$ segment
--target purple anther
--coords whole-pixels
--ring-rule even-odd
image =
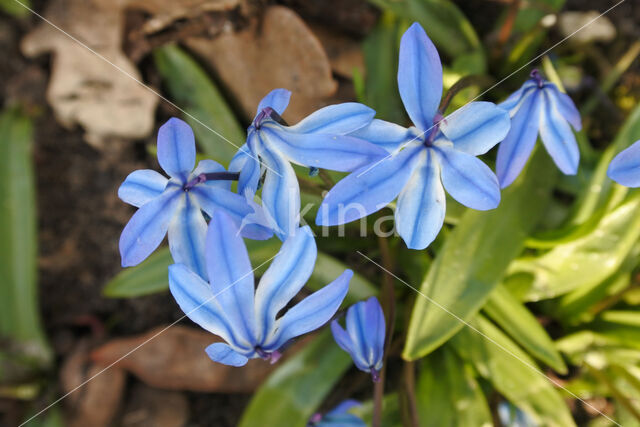
[[[544,80],[541,75],[538,69],[533,69],[530,74],[530,77],[535,80],[539,88],[542,88],[544,85]]]

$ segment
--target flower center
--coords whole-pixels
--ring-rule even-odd
[[[440,125],[444,117],[441,113],[436,113],[433,120],[434,124],[432,125],[426,138],[425,139],[424,146],[431,147],[436,138],[436,137],[439,132]]]
[[[263,123],[267,119],[271,119],[282,125],[287,126],[289,125],[286,122],[272,107],[266,107],[260,111],[256,117],[254,121],[254,125],[255,129],[260,129]]]
[[[197,185],[203,183],[207,181],[212,181],[227,180],[236,181],[239,179],[240,173],[238,172],[215,172],[211,173],[202,173],[198,175],[190,181],[183,185],[183,191],[187,192]]]
[[[256,353],[264,360],[270,361],[270,364],[274,364],[281,358],[282,354],[278,351],[276,350],[270,353],[265,352],[261,347],[257,346],[255,349]]]

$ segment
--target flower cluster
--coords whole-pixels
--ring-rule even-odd
[[[170,292],[186,315],[199,325],[224,340],[210,345],[205,352],[216,362],[238,367],[255,357],[275,362],[289,342],[330,322],[346,297],[353,272],[346,270],[332,282],[291,306],[313,271],[318,250],[309,226],[300,227],[300,191],[293,164],[314,170],[323,169],[350,173],[328,191],[316,218],[317,225],[337,225],[355,220],[382,209],[397,198],[395,221],[397,231],[410,249],[424,249],[435,239],[444,223],[447,193],[463,205],[478,210],[494,209],[500,204],[500,190],[515,181],[528,159],[538,135],[562,173],[576,174],[580,154],[571,128],[580,130],[580,117],[571,99],[537,72],[515,93],[499,105],[488,102],[472,102],[446,116],[441,105],[443,73],[438,51],[420,25],[414,23],[401,38],[398,77],[399,94],[413,126],[407,127],[373,118],[376,112],[361,103],[347,103],[324,107],[292,126],[281,118],[292,93],[276,88],[261,101],[244,143],[232,160],[228,169],[209,159],[196,164],[195,138],[188,124],[172,118],[158,130],[158,162],[169,178],[151,170],[138,170],[128,176],[118,191],[120,198],[138,209],[122,232],[120,247],[123,267],[139,264],[158,247],[167,234],[174,263],[169,269]],[[350,354],[357,368],[371,374],[375,382],[383,366],[385,327],[384,312],[375,296],[347,309],[346,330],[335,320],[330,324],[337,345]],[[284,243],[256,288],[244,239],[268,239],[274,234]],[[609,173],[611,177],[627,185],[640,185],[640,141],[613,161]],[[499,144],[495,174],[479,157]],[[342,408],[312,422],[325,426],[332,417],[354,418]],[[236,192],[232,191],[232,181],[238,181]]]

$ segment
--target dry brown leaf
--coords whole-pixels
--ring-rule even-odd
[[[189,413],[188,402],[186,396],[181,392],[161,390],[148,387],[138,382],[129,393],[131,397],[124,412],[121,425],[124,427],[181,427],[187,424]]]
[[[155,109],[158,101],[156,96],[130,77],[141,80],[138,70],[121,51],[123,25],[122,8],[125,0],[54,0],[49,3],[45,17],[69,35],[47,23],[42,23],[22,40],[22,52],[29,57],[53,51],[53,57],[50,81],[47,91],[47,98],[59,122],[68,127],[78,124],[84,128],[87,141],[99,148],[109,137],[128,138],[144,138],[153,130]],[[95,53],[80,45],[79,41],[92,49]],[[73,40],[70,35],[78,40]]]
[[[209,333],[182,326],[173,326],[163,332],[161,327],[135,337],[122,339],[115,339],[92,352],[91,357],[97,363],[110,364],[124,358],[115,365],[130,372],[152,387],[173,390],[185,390],[211,392],[244,393],[253,391],[277,365],[272,365],[260,359],[250,360],[247,365],[241,368],[236,368],[212,362],[205,352],[205,347],[220,339]]]
[[[315,24],[317,25],[310,25],[311,31],[317,36],[326,52],[333,70],[337,74],[349,78],[353,77],[354,68],[357,68],[361,74],[364,74],[364,59],[361,42],[348,35],[334,31],[327,27]]]
[[[70,393],[66,402],[70,407],[67,425],[71,427],[82,427],[89,426],[96,427],[109,426],[116,414],[121,402],[125,387],[126,373],[118,367],[110,367],[97,363],[88,363],[87,346],[85,342],[81,342],[64,362],[60,372],[60,380],[64,393]]]
[[[328,98],[336,92],[337,84],[332,77],[330,63],[320,42],[297,14],[287,8],[273,5],[266,10],[260,22],[254,22],[245,30],[237,32],[226,32],[213,39],[199,37],[187,39],[185,44],[210,64],[225,85],[242,107],[247,118],[253,117],[255,109],[262,97],[275,88],[286,88],[293,92],[290,105],[283,116],[291,122],[295,122],[326,104]]]

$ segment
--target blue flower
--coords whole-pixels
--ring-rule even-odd
[[[535,69],[531,74],[531,78],[525,82],[521,88],[499,105],[503,109],[508,110],[512,121],[509,133],[499,146],[496,165],[496,172],[502,188],[506,187],[514,181],[523,168],[532,151],[539,133],[546,149],[553,159],[557,166],[564,174],[572,175],[577,172],[580,154],[576,140],[569,124],[578,132],[581,128],[581,121],[579,113],[570,97],[559,90],[554,84],[543,79]]]
[[[188,124],[173,117],[159,129],[157,154],[159,163],[170,179],[153,170],[136,170],[128,176],[118,190],[118,195],[123,201],[139,208],[125,227],[121,235],[119,245],[123,267],[137,265],[149,256],[160,244],[168,231],[170,251],[175,262],[185,264],[193,271],[206,278],[204,258],[204,238],[207,226],[202,210],[211,217],[216,210],[224,209],[239,225],[245,216],[253,211],[244,197],[230,191],[231,182],[223,167],[212,160],[202,160],[194,170],[196,153],[194,135]],[[269,238],[272,234],[266,227],[250,224],[242,229],[244,237],[259,239]]]
[[[436,49],[420,25],[415,22],[402,37],[399,58],[398,83],[401,99],[415,127],[406,128],[376,119],[368,126],[351,134],[381,146],[391,153],[383,160],[359,169],[342,180],[327,194],[315,220],[320,225],[337,225],[356,220],[379,210],[398,197],[395,219],[397,230],[410,249],[424,249],[433,241],[442,226],[445,214],[445,196],[443,185],[452,197],[468,207],[481,210],[494,209],[500,202],[500,190],[496,176],[484,163],[475,157],[486,152],[505,137],[510,127],[508,113],[489,102],[472,102],[444,118],[437,112],[442,94],[442,66]]]
[[[306,426],[311,427],[366,427],[366,423],[361,419],[355,415],[348,412],[352,408],[360,406],[360,403],[351,399],[349,399],[342,402],[329,412],[323,416],[319,413],[313,415]]]
[[[635,143],[618,154],[611,162],[608,168],[607,175],[613,180],[627,187],[640,187],[640,141],[636,141]]]
[[[329,106],[315,112],[293,126],[286,126],[280,117],[287,106],[291,93],[284,89],[276,89],[269,93],[259,104],[257,114],[248,130],[247,144],[240,148],[230,165],[230,170],[240,171],[239,192],[244,193],[247,189],[252,195],[256,193],[261,175],[266,174],[262,191],[262,200],[263,206],[277,224],[276,233],[280,239],[284,239],[298,228],[300,207],[299,186],[291,163],[311,168],[321,168],[339,171],[352,171],[385,155],[384,150],[367,142],[345,134],[363,127],[370,123],[376,112],[361,104],[347,103]]]
[[[376,382],[379,378],[379,373],[383,364],[383,360],[385,336],[385,323],[383,311],[376,297],[372,297],[365,301],[359,302],[349,308],[346,317],[346,330],[341,327],[336,319],[331,324],[331,329],[335,340],[342,349],[349,353],[358,369],[370,373]]]
[[[243,366],[250,358],[270,359],[273,363],[280,357],[279,349],[293,338],[317,329],[331,319],[341,304],[348,290],[349,282],[353,274],[351,270],[346,270],[333,282],[310,295],[278,317],[279,313],[302,288],[313,271],[317,253],[315,241],[308,227],[300,228],[284,242],[278,254],[254,291],[254,277],[245,245],[238,233],[236,223],[222,210],[215,210],[206,235],[206,265],[208,272],[209,284],[181,263],[169,266],[169,277],[170,291],[181,308],[190,319],[208,331],[223,338],[227,343],[214,343],[207,347],[206,352],[213,361],[233,366]]]

